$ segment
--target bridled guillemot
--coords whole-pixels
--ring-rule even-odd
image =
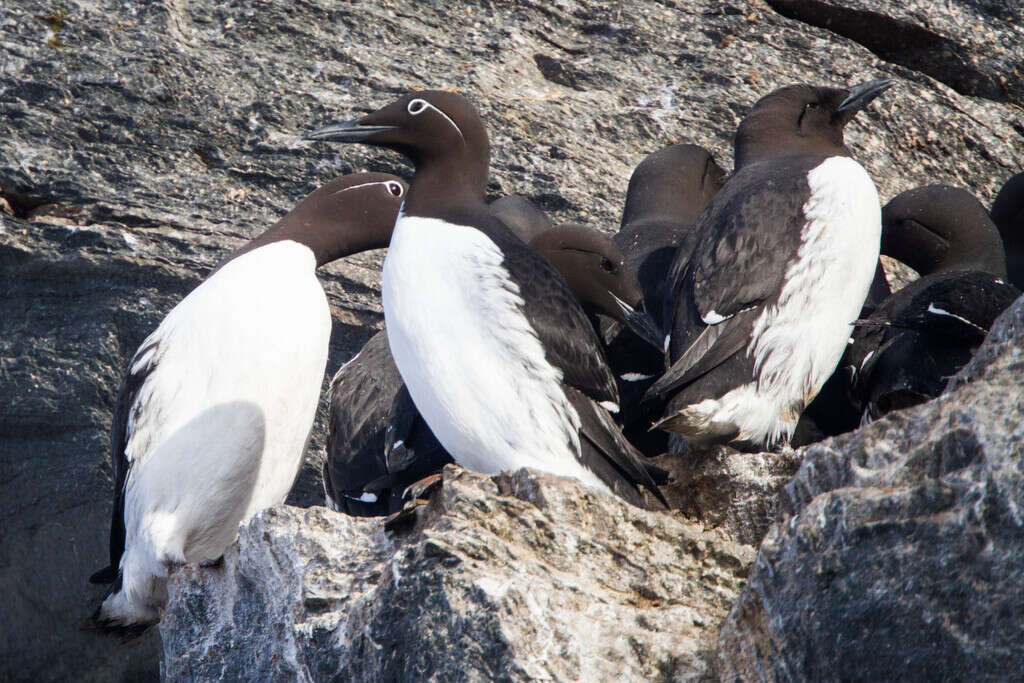
[[[645,505],[644,489],[664,504],[664,499],[641,460],[606,411],[617,410],[618,393],[601,346],[580,305],[553,266],[530,249],[488,210],[483,198],[488,175],[489,147],[483,123],[467,99],[447,91],[414,92],[356,121],[332,125],[307,134],[309,139],[364,143],[398,150],[413,162],[416,173],[396,224],[383,269],[382,295],[389,346],[412,399],[436,437],[461,465],[484,473],[527,467],[574,478],[598,489],[611,490],[635,504]]]
[[[331,382],[329,428],[323,478],[328,505],[333,509],[361,516],[377,516],[395,513],[403,506],[405,490],[453,461],[419,415],[403,383],[387,345],[386,332],[376,334],[355,357],[338,370]],[[632,271],[625,267],[624,257],[611,240],[594,229],[576,225],[562,225],[538,234],[529,245],[557,268],[588,315],[604,314],[626,325],[635,314],[633,307],[640,303],[641,293]]]
[[[92,621],[100,627],[133,631],[158,621],[166,601],[166,581],[171,565],[217,560],[237,535],[238,525],[259,511],[284,500],[298,472],[314,418],[328,355],[331,318],[326,298],[314,269],[343,256],[387,245],[406,187],[398,178],[377,172],[341,177],[314,192],[274,226],[234,253],[169,312],[134,354],[119,392],[111,432],[111,455],[116,485],[110,540],[110,566],[93,574],[92,582],[112,584]]]

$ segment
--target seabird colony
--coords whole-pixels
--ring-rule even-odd
[[[484,122],[470,99],[447,91],[412,92],[362,117],[307,132],[311,142],[364,144],[400,153],[414,166],[411,181],[380,173],[349,174],[320,187],[271,228],[229,256],[170,312],[132,356],[117,399],[110,446],[115,482],[108,565],[90,579],[110,586],[91,621],[101,629],[133,635],[158,621],[167,600],[166,577],[175,564],[216,564],[246,519],[284,500],[298,472],[315,416],[328,357],[331,316],[316,268],[364,250],[388,247],[381,278],[385,328],[335,373],[329,389],[329,432],[323,478],[326,503],[335,511],[364,516],[402,515],[410,500],[437,485],[439,470],[450,461],[485,474],[526,467],[577,479],[590,488],[646,508],[665,511],[667,474],[649,461],[669,450],[668,432],[680,435],[674,458],[711,446],[751,450],[776,449],[834,434],[938,395],[945,379],[970,358],[1000,311],[1019,295],[1024,248],[1024,174],[1010,179],[988,212],[964,189],[932,185],[904,193],[882,208],[873,180],[844,142],[843,128],[893,83],[880,79],[845,87],[800,84],[779,88],[756,102],[735,133],[733,172],[727,175],[708,151],[693,145],[666,146],[641,161],[629,182],[619,232],[609,239],[607,226],[557,225],[524,196],[485,201],[491,151]],[[923,277],[892,294],[879,267],[880,252],[903,260]]]

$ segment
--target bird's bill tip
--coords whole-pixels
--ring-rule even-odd
[[[892,86],[894,82],[889,78],[879,78],[852,86],[848,90],[848,96],[840,104],[836,110],[840,112],[856,112],[862,109],[873,100]]]
[[[661,352],[661,340],[663,335],[651,316],[644,310],[637,308],[621,299],[613,293],[613,296],[622,316],[622,322],[635,334],[657,350]]]

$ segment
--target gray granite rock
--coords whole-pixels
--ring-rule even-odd
[[[1019,595],[1024,566],[1024,403],[1020,380],[1024,375],[1024,297],[1002,314],[978,355],[951,382],[947,392],[928,404],[893,414],[862,430],[807,448],[799,470],[780,496],[781,517],[764,539],[747,584],[721,630],[718,675],[731,680],[1008,680],[1017,678],[1024,653],[1024,606]]]
[[[384,532],[382,520],[355,519],[321,508],[275,507],[245,526],[221,569],[183,568],[170,580],[172,600],[159,627],[163,644],[162,672],[168,680],[678,680],[706,673],[705,660],[720,621],[734,600],[754,551],[717,531],[707,531],[674,515],[644,511],[573,481],[524,471],[492,478],[447,466],[442,487],[408,529]]]
[[[759,1],[598,3],[587,0],[409,4],[390,0],[324,6],[275,0],[237,3],[74,0],[52,5],[6,0],[0,13],[0,495],[4,517],[0,588],[9,598],[0,625],[0,679],[106,679],[155,677],[155,636],[128,647],[77,630],[101,594],[84,580],[103,564],[110,489],[105,440],[115,391],[129,355],[160,318],[229,251],[267,226],[317,185],[352,170],[409,171],[396,156],[365,149],[310,146],[300,139],[303,129],[378,106],[411,87],[457,88],[479,102],[494,141],[491,194],[520,193],[535,199],[559,221],[581,221],[609,230],[617,223],[629,174],[644,155],[665,144],[684,140],[708,146],[727,168],[733,127],[756,99],[776,86],[799,81],[841,84],[889,74],[899,84],[850,126],[848,141],[878,183],[883,200],[920,183],[943,182],[970,187],[986,205],[1004,179],[1024,166],[1024,126],[1018,106],[970,95],[905,64],[888,62],[840,33],[794,21]],[[336,323],[329,372],[354,353],[379,325],[379,252],[350,259],[322,271]],[[764,525],[740,523],[749,510],[772,510],[743,479],[758,472],[741,466],[736,476],[697,467],[703,493],[686,510],[694,519],[747,533]],[[970,46],[1019,44],[1019,24],[974,17],[976,2],[953,0],[929,9],[930,29]],[[317,503],[322,428],[318,426],[291,503]],[[735,515],[716,503],[710,481],[737,504]],[[764,498],[784,479],[775,475],[765,480]],[[979,58],[980,71],[997,63]]]

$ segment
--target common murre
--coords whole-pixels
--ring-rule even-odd
[[[356,356],[338,370],[331,382],[327,451],[322,471],[327,504],[333,509],[360,516],[379,516],[397,512],[403,506],[405,490],[453,461],[424,422],[406,390],[387,345],[386,332],[377,333]],[[625,258],[611,240],[594,229],[576,225],[561,225],[536,235],[529,245],[557,268],[588,315],[604,314],[626,325],[643,296],[631,270],[625,268]]]
[[[364,143],[398,150],[416,165],[413,182],[396,225],[384,266],[382,291],[389,346],[414,403],[439,440],[461,465],[484,473],[528,467],[578,479],[591,486],[616,492],[634,504],[644,505],[644,488],[665,503],[638,454],[624,438],[606,410],[617,410],[618,393],[601,346],[582,309],[552,265],[523,244],[502,222],[489,214],[483,198],[488,175],[489,147],[482,121],[468,100],[452,92],[428,91],[413,93],[359,120],[332,125],[307,134],[310,139]]]
[[[675,392],[658,427],[685,435],[690,441],[768,447],[787,442],[805,405],[814,397],[841,357],[874,276],[879,257],[880,207],[874,183],[843,145],[843,128],[853,116],[892,84],[887,78],[844,89],[799,85],[782,88],[762,98],[742,122],[734,140],[736,170],[697,222],[698,242],[691,254],[684,254],[672,264],[670,313],[673,323],[669,350],[672,366],[647,393],[656,397]]]
[[[643,292],[643,308],[650,315],[655,329],[653,345],[630,330],[617,329],[609,342],[607,351],[610,364],[617,378],[622,407],[618,419],[625,435],[647,457],[659,455],[668,451],[668,433],[649,429],[651,423],[662,415],[666,404],[664,400],[642,400],[646,392],[665,370],[665,346],[669,325],[665,318],[665,299],[671,265],[677,254],[690,252],[697,241],[694,224],[702,211],[722,187],[725,173],[706,149],[692,144],[677,144],[660,149],[644,158],[635,168],[629,180],[619,231],[613,239],[626,255],[627,266],[634,270]]]
[[[1000,232],[1004,246],[1008,281],[1019,289],[1024,290],[1024,171],[1008,179],[1001,188],[990,208],[991,218]]]
[[[943,185],[932,185],[910,189],[891,200],[883,209],[882,251],[917,270],[921,277],[887,297],[868,318],[858,322],[841,370],[850,384],[862,422],[872,421],[891,411],[915,405],[940,395],[948,380],[970,359],[998,315],[1020,295],[1020,291],[1006,280],[1006,262],[1001,236],[981,203],[965,189]]]
[[[234,253],[169,312],[134,354],[117,399],[111,431],[111,455],[116,485],[110,540],[110,566],[93,574],[92,582],[112,584],[92,621],[99,627],[140,629],[159,620],[165,602],[168,571],[175,564],[216,560],[237,535],[238,524],[262,509],[283,501],[297,475],[316,409],[327,359],[332,316],[314,269],[344,255],[387,245],[406,186],[395,176],[375,173],[341,177],[314,192],[268,230]]]

